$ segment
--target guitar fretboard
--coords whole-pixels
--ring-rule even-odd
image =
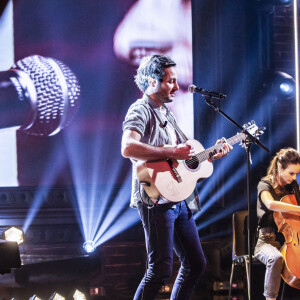
[[[223,143],[219,143],[195,155],[195,156],[200,163],[210,158],[214,155],[218,153],[219,153],[223,146]],[[227,138],[227,143],[231,145],[233,145],[241,141],[245,138],[246,135],[244,133],[240,133],[236,135],[228,139]]]

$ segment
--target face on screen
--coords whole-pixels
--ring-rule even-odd
[[[126,60],[137,66],[142,57],[153,54],[164,54],[172,58],[177,64],[177,69],[180,76],[178,79],[181,86],[190,84],[192,77],[192,41],[191,18],[191,2],[180,0],[139,0],[129,10],[116,30],[114,38],[114,51],[119,58]]]
[[[192,83],[192,35],[191,12],[191,1],[175,0],[139,0],[130,8],[117,28],[114,37],[114,50],[117,57],[130,63],[137,66],[142,57],[153,54],[163,54],[168,56],[177,63],[178,82],[180,89],[176,95],[175,100],[169,106],[176,116],[179,124],[184,132],[189,136],[193,136],[193,98],[191,94],[187,92],[188,85]]]

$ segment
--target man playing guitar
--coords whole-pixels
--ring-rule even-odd
[[[133,174],[131,206],[137,208],[143,224],[148,255],[147,270],[136,292],[134,299],[154,299],[161,288],[171,276],[173,263],[173,248],[180,260],[181,266],[172,290],[171,300],[180,299],[188,300],[191,296],[198,277],[204,272],[206,265],[206,260],[204,256],[195,222],[191,215],[191,211],[200,210],[200,204],[197,192],[193,190],[190,195],[181,201],[172,202],[172,199],[159,196],[155,199],[146,193],[145,189],[150,182],[138,180],[136,168],[139,160],[148,161],[164,160],[168,161],[179,160],[189,160],[196,155],[193,145],[188,143],[184,135],[177,125],[174,115],[170,112],[165,104],[172,102],[178,89],[176,65],[170,58],[162,55],[152,55],[142,59],[135,78],[136,84],[144,94],[142,98],[133,103],[129,109],[123,124],[122,153],[124,157],[130,158],[133,164]],[[231,145],[223,141],[218,153],[214,154],[210,159],[214,160],[226,156],[232,149]],[[161,147],[167,143],[170,147]],[[173,170],[176,174],[176,165]]]

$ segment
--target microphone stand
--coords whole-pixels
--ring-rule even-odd
[[[252,135],[244,128],[236,122],[225,113],[211,101],[212,96],[203,96],[205,100],[208,105],[213,107],[215,111],[216,111],[222,115],[237,127],[247,136],[245,140],[245,147],[247,155],[247,193],[248,215],[247,225],[248,241],[248,249],[249,261],[248,286],[249,284],[248,291],[248,299],[251,300],[252,298],[252,248],[251,215],[250,205],[251,200],[250,189],[250,169],[251,157],[250,148],[253,143],[255,143],[269,153],[269,149],[260,142],[256,137]]]

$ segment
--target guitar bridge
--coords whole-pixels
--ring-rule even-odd
[[[179,183],[183,182],[182,181],[182,179],[173,163],[171,159],[167,159],[167,163],[168,163],[174,176],[178,182]]]

